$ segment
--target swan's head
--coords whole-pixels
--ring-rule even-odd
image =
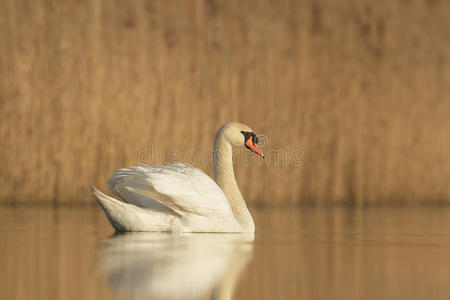
[[[257,143],[258,145],[258,138],[255,133],[253,133],[252,129],[247,125],[235,122],[231,122],[229,123],[225,123],[219,130],[217,135],[223,136],[232,146],[239,147],[243,146],[251,151],[256,153],[262,157],[264,157],[262,150],[258,148]]]

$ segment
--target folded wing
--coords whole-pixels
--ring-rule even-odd
[[[165,166],[150,167],[145,165],[123,169],[119,169],[108,181],[109,189],[115,194],[119,196],[126,202],[145,208],[162,211],[168,210],[181,216],[189,214],[206,216],[217,215],[232,215],[232,211],[226,197],[220,188],[212,179],[199,169],[183,164],[178,163]]]

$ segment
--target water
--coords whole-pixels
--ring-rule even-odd
[[[33,207],[1,207],[0,215],[0,299],[7,299],[242,299],[450,299],[450,208],[318,208],[304,207],[296,209],[252,209],[257,229],[256,235],[220,234],[195,234],[178,236],[166,234],[140,233],[121,235],[114,235],[102,212],[95,208],[74,209],[64,208],[57,209]]]

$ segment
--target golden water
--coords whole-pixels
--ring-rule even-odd
[[[112,229],[101,211],[95,208],[44,208],[42,207],[0,207],[0,299],[225,299],[229,298],[240,299],[450,299],[450,208],[321,208],[304,207],[293,209],[252,209],[257,229],[255,236],[226,234],[196,234],[180,236],[154,233],[139,233],[114,236]]]

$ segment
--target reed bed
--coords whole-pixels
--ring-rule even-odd
[[[287,155],[286,163],[276,157],[248,165],[242,162],[242,154],[236,157],[237,179],[250,205],[347,204],[367,205],[391,203],[429,204],[450,202],[450,161],[447,156],[450,146],[450,1],[343,1],[88,1],[7,1],[0,1],[0,204],[94,204],[89,192],[89,184],[105,190],[107,177],[117,168],[144,162],[159,164],[171,160],[166,153],[175,149],[182,154],[179,160],[187,161],[186,152],[193,150],[203,153],[210,151],[216,129],[225,121],[241,121],[268,138],[264,151],[276,150]],[[211,174],[211,165],[203,160],[193,163]],[[164,153],[158,158],[145,156],[149,147],[156,153]],[[301,153],[296,162],[292,162],[292,153]]]

